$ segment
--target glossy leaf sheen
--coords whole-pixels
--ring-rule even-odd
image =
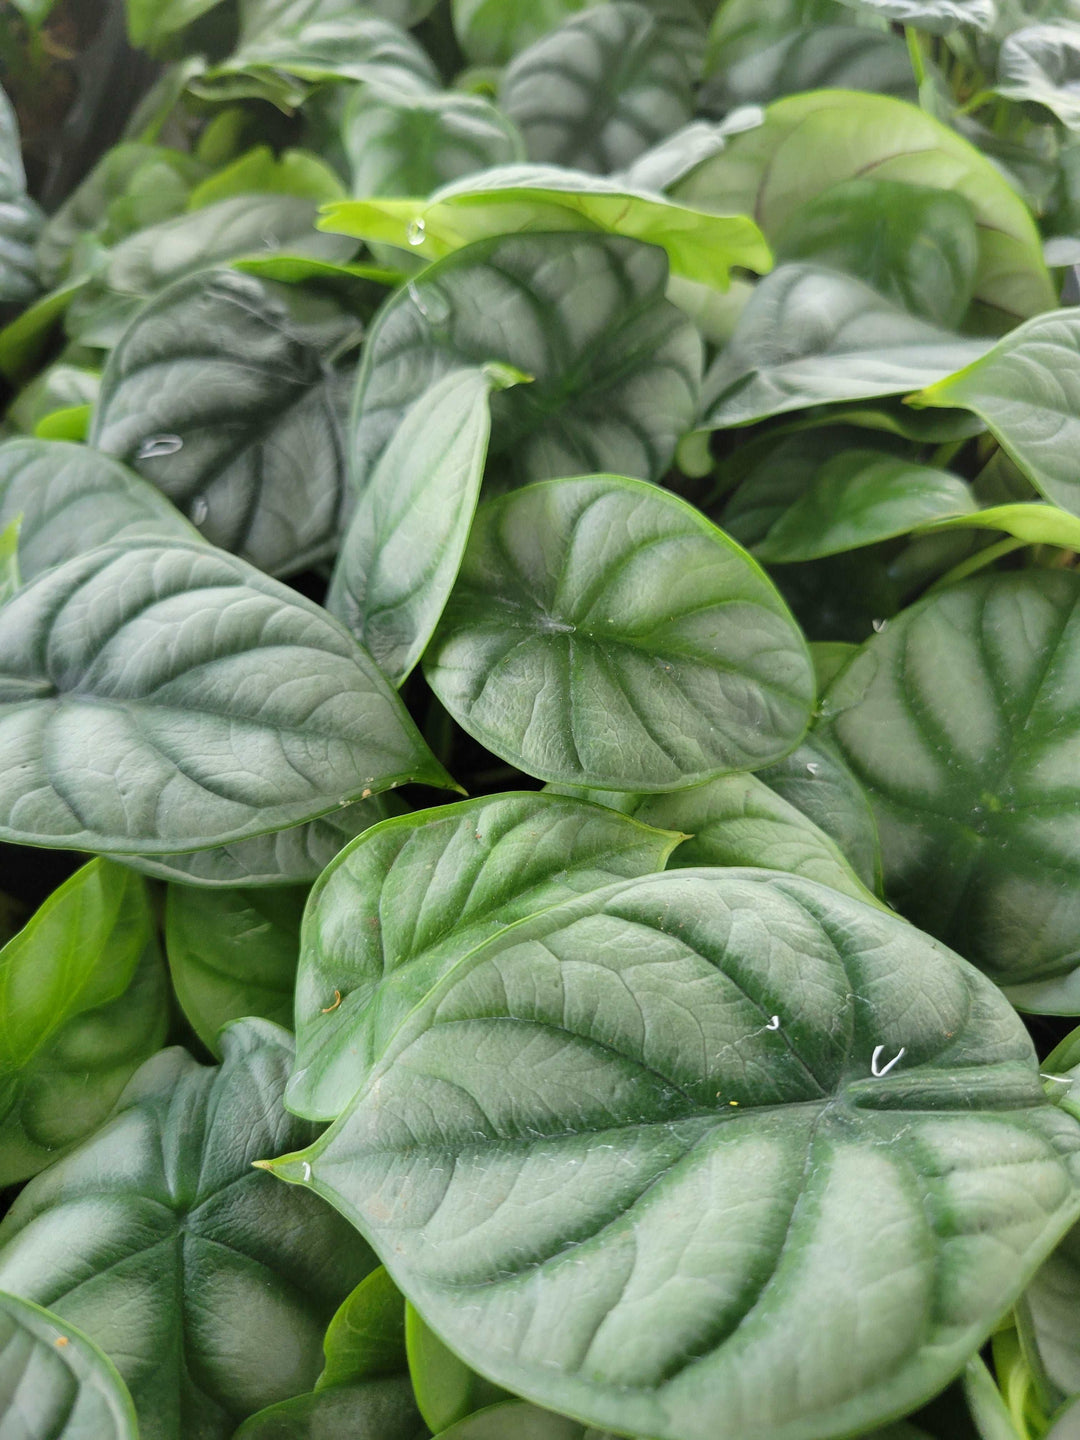
[[[438,621],[459,570],[480,489],[490,434],[489,396],[496,380],[482,369],[455,370],[435,383],[406,413],[362,491],[340,549],[325,604],[365,646],[390,682],[399,686],[418,661]]]
[[[102,544],[159,538],[163,540],[198,541],[198,533],[157,489],[109,457],[83,445],[26,438],[0,444],[0,526],[20,515],[19,562],[23,581]]]
[[[529,159],[603,175],[622,168],[692,119],[694,72],[679,35],[645,5],[629,0],[588,8],[516,56],[500,80],[499,101],[522,131]]]
[[[1077,477],[1076,456],[1080,441],[1080,312],[1060,309],[1026,322],[996,344],[984,357],[909,399],[912,405],[961,407],[971,410],[983,420],[1009,456],[1045,497],[1074,515],[1080,515],[1080,481]]]
[[[427,681],[459,724],[493,752],[540,779],[619,790],[665,791],[691,785],[720,773],[764,766],[793,748],[806,728],[815,685],[804,642],[774,587],[743,551],[687,504],[661,490],[613,475],[539,484],[480,506],[456,586],[424,660]]]
[[[351,439],[351,477],[361,490],[408,409],[450,371],[501,361],[534,380],[492,397],[491,471],[515,483],[607,469],[658,480],[669,464],[679,438],[695,421],[700,383],[703,344],[693,325],[663,297],[668,270],[661,252],[631,240],[597,235],[544,235],[540,237],[511,236],[478,243],[430,268],[386,303],[364,346]]]
[[[135,1400],[142,1440],[227,1440],[244,1416],[311,1386],[319,1370],[322,1332],[339,1302],[371,1264],[369,1250],[330,1209],[298,1194],[288,1196],[251,1162],[313,1133],[283,1110],[279,1097],[292,1056],[288,1035],[263,1021],[245,1021],[226,1033],[224,1065],[216,1069],[199,1066],[180,1050],[164,1051],[137,1072],[110,1123],[77,1151],[38,1177],[23,1191],[0,1228],[0,1286],[47,1306],[88,1334],[116,1363]]]
[[[219,1033],[223,1026],[245,1016],[256,1016],[291,1028],[295,977],[299,954],[300,923],[308,887],[288,887],[266,890],[217,890],[210,894],[186,885],[171,885],[168,892],[165,923],[165,941],[171,975],[178,999],[197,1036],[220,1059]]]
[[[15,1296],[0,1294],[0,1425],[15,1440],[137,1440],[136,1421],[130,1398],[113,1366],[88,1339],[45,1310]]]
[[[362,836],[330,865],[314,887],[304,928],[296,995],[297,1067],[288,1089],[289,1107],[312,1118],[332,1119],[342,1112],[398,1025],[448,966],[491,935],[570,896],[604,886],[614,879],[660,870],[678,837],[648,828],[610,810],[553,795],[511,794],[461,803],[388,821]]]
[[[427,199],[348,200],[326,208],[321,227],[368,240],[409,247],[431,259],[443,258],[469,243],[526,231],[599,231],[643,241],[664,248],[673,274],[726,290],[732,265],[763,272],[771,267],[771,253],[754,221],[741,213],[716,213],[707,207],[696,209],[616,179],[607,179],[551,165],[501,166],[443,187]],[[547,249],[554,250],[551,239],[545,238]]]
[[[769,106],[763,126],[732,138],[727,147],[674,187],[675,197],[687,203],[754,215],[767,236],[774,237],[801,206],[839,184],[857,177],[884,179],[953,191],[967,198],[974,210],[979,233],[979,260],[974,293],[979,319],[996,332],[1055,305],[1055,295],[1042,259],[1041,243],[1028,209],[990,161],[952,130],[914,106],[891,97],[838,89],[786,97]]]
[[[234,551],[267,572],[278,574],[302,569],[333,548],[345,482],[345,448],[335,402],[335,377],[317,348],[306,340],[270,287],[251,276],[221,269],[177,282],[138,315],[109,358],[94,415],[91,444],[140,471],[191,517],[209,541]]]
[[[1080,1127],[1043,1095],[1032,1043],[1006,999],[969,965],[898,918],[805,880],[754,871],[696,870],[629,880],[564,903],[488,941],[432,986],[345,1115],[307,1151],[275,1163],[283,1178],[312,1185],[359,1225],[427,1320],[468,1363],[532,1401],[609,1428],[667,1440],[798,1440],[851,1434],[913,1407],[941,1387],[980,1343],[1079,1210]]]
[[[987,343],[963,338],[909,314],[850,275],[799,263],[782,266],[760,283],[743,311],[733,338],[707,372],[703,387],[704,427],[726,428],[813,406],[903,394],[983,356]]]
[[[1026,1008],[1044,1008],[1039,993],[1061,1014],[1078,1005],[1075,975],[1080,957],[1080,823],[1077,791],[1080,745],[1080,679],[1076,664],[1080,617],[1080,578],[1071,572],[1028,571],[979,576],[904,611],[868,643],[827,694],[822,704],[845,758],[869,793],[881,835],[886,893],[913,921],[959,949],[1000,984],[1024,987],[1016,996]]]
[[[121,867],[99,858],[79,870],[50,895],[26,926],[0,950],[0,1185],[7,1185],[38,1172],[102,1125],[130,1076],[164,1041],[168,1019],[167,985],[153,930],[153,919],[143,880]]]
[[[99,548],[37,577],[0,611],[0,743],[10,762],[0,781],[0,837],[23,842],[155,855],[163,850],[203,848],[290,825],[410,779],[441,782],[442,774],[397,699],[365,653],[319,608],[233,557],[202,545],[140,543]]]

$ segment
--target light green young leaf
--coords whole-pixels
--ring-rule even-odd
[[[503,65],[544,34],[581,9],[590,0],[537,0],[526,6],[515,0],[451,0],[451,12],[455,35],[466,57],[474,64]]]
[[[995,505],[966,516],[959,516],[936,523],[932,528],[935,532],[958,528],[974,528],[1000,530],[1030,545],[1045,544],[1080,551],[1080,518],[1053,505],[1040,502]]]
[[[371,1240],[395,1280],[466,1363],[533,1402],[603,1427],[664,1440],[777,1440],[860,1433],[938,1391],[978,1347],[1080,1210],[1080,1125],[1043,1094],[1034,1047],[1013,1007],[973,967],[900,919],[812,882],[766,872],[710,869],[645,876],[565,901],[461,956],[410,1013],[346,1114],[305,1151],[274,1162],[274,1173],[331,1199]]]
[[[253,148],[194,187],[188,199],[187,209],[195,211],[238,195],[281,194],[307,198],[319,204],[344,198],[346,191],[336,173],[318,156],[299,149],[285,150],[279,159],[269,146],[261,145]]]
[[[976,504],[965,481],[949,472],[869,450],[850,450],[823,464],[808,489],[773,523],[764,539],[754,547],[755,557],[769,565],[814,559],[871,544],[910,532],[943,519],[976,511]]]
[[[755,216],[770,240],[804,204],[841,183],[860,177],[895,181],[952,191],[966,198],[974,210],[979,233],[979,259],[970,321],[995,333],[1052,307],[1057,300],[1042,258],[1041,241],[1027,207],[992,163],[957,133],[918,108],[887,96],[832,89],[788,97],[769,106],[763,126],[732,137],[723,152],[707,160],[673,188],[675,198],[687,204]]]
[[[883,180],[861,179],[840,184],[802,206],[780,230],[776,247],[779,262],[805,261],[844,271],[868,283],[872,289],[917,316],[945,328],[960,324],[972,298],[978,254],[978,234],[971,205],[963,196],[947,191]]]
[[[350,475],[361,492],[405,415],[442,377],[455,370],[498,362],[533,378],[532,382],[493,395],[489,471],[494,481],[516,484],[607,468],[646,479],[660,479],[670,463],[680,436],[693,425],[698,405],[703,344],[695,327],[663,297],[668,268],[660,251],[621,237],[578,234],[500,237],[473,245],[428,269],[387,302],[366,341],[358,380],[351,439]]]
[[[345,442],[339,412],[341,383],[324,349],[309,338],[289,307],[290,292],[227,268],[202,272],[174,284],[139,313],[108,359],[93,417],[91,444],[136,469],[190,517],[208,541],[233,551],[268,573],[289,574],[331,554],[337,539],[346,484]]]
[[[965,1396],[981,1440],[1024,1440],[1018,1433],[999,1389],[985,1363],[979,1355],[974,1355],[967,1363],[963,1378]]]
[[[1035,317],[1003,338],[986,355],[907,399],[910,405],[961,407],[973,411],[987,426],[1009,456],[1045,497],[1075,515],[1080,515],[1080,481],[1077,477],[1076,458],[1080,444],[1080,311],[1065,308]]]
[[[454,371],[437,382],[409,409],[361,493],[341,546],[325,604],[368,650],[391,683],[399,686],[418,662],[432,634],[456,580],[475,511],[487,453],[490,424],[489,396],[501,383],[495,367]]]
[[[584,10],[518,54],[504,72],[499,85],[499,102],[522,132],[529,160],[603,175],[622,168],[693,119],[695,67],[681,34],[664,16],[633,0],[618,0]]]
[[[6,419],[17,430],[28,435],[34,435],[39,425],[48,425],[55,414],[83,407],[90,408],[96,398],[100,384],[100,371],[58,362],[43,371],[20,392],[7,411]]]
[[[513,123],[489,101],[479,96],[444,92],[413,94],[389,90],[376,84],[355,86],[343,114],[341,138],[352,172],[352,194],[365,196],[396,195],[426,195],[444,184],[478,171],[524,159],[524,144]]]
[[[222,0],[127,0],[127,13],[128,33],[131,44],[137,48],[155,50],[165,41],[219,4]]]
[[[438,1434],[475,1411],[509,1397],[505,1391],[484,1378],[458,1358],[426,1324],[412,1305],[405,1304],[405,1332],[410,1377],[419,1410],[430,1430]]]
[[[285,1112],[280,1097],[293,1052],[289,1035],[264,1021],[248,1019],[227,1030],[221,1067],[201,1067],[179,1048],[160,1052],[136,1073],[107,1124],[72,1154],[42,1173],[22,1191],[0,1228],[0,1286],[52,1309],[64,1321],[80,1327],[115,1362],[134,1399],[142,1440],[228,1440],[245,1416],[311,1387],[320,1367],[322,1333],[340,1301],[373,1265],[370,1251],[344,1221],[312,1197],[286,1192],[252,1162],[313,1137],[312,1127]]]
[[[21,516],[17,516],[0,533],[0,605],[6,603],[20,587],[21,581],[18,550]]]
[[[182,1008],[194,1030],[210,1052],[221,1059],[219,1035],[224,1025],[246,1016],[257,1016],[291,1029],[295,976],[299,956],[301,919],[308,887],[282,887],[271,889],[218,889],[209,893],[182,883],[169,886],[165,916],[165,946],[173,985]]]
[[[0,331],[0,374],[16,385],[26,383],[46,356],[56,328],[74,299],[87,288],[88,280],[80,280],[46,295],[32,303]]]
[[[1080,624],[1080,575],[1031,569],[982,575],[927,598],[890,621],[886,630],[872,637],[824,698],[831,733],[871,799],[881,836],[886,894],[910,919],[967,955],[1026,1008],[1072,1014],[1080,1009],[1076,964],[1080,953],[1080,812],[1077,795],[1080,724],[1074,661]]]
[[[19,564],[24,581],[102,544],[151,539],[198,541],[198,533],[156,488],[110,458],[86,446],[21,437],[0,444],[0,525],[7,525],[20,515]]]
[[[369,657],[321,608],[224,552],[196,544],[133,542],[96,549],[38,576],[0,610],[0,744],[10,760],[0,779],[0,837],[22,843],[155,855],[168,850],[201,849],[292,825],[407,781],[451,784]]]
[[[716,213],[716,208],[694,208],[665,197],[633,189],[624,183],[551,165],[500,166],[445,186],[426,199],[349,200],[325,208],[320,228],[413,250],[431,260],[444,257],[473,242],[512,235],[520,231],[599,231],[643,241],[665,249],[672,272],[726,290],[732,265],[764,273],[771,266],[771,252],[749,213]]]
[[[288,1089],[289,1108],[313,1118],[333,1119],[343,1111],[399,1024],[439,976],[462,954],[499,931],[566,898],[626,877],[661,870],[679,837],[655,831],[610,810],[554,795],[530,793],[502,795],[419,812],[377,826],[342,852],[315,884],[304,928],[296,994],[297,1067]]]
[[[650,792],[684,788],[720,774],[766,766],[794,748],[807,727],[815,682],[802,635],[770,581],[745,552],[686,502],[654,486],[611,475],[536,484],[479,506],[458,580],[423,662],[429,684],[458,723],[495,754],[542,780],[607,789]]]
[[[98,1129],[136,1068],[162,1045],[168,1021],[165,976],[154,936],[151,912],[143,880],[121,866],[99,859],[80,869],[61,886],[0,952],[0,1185],[10,1185],[39,1171]]]
[[[12,1295],[0,1294],[0,1398],[4,1403],[5,1428],[17,1424],[18,1440],[137,1440],[136,1414],[120,1376],[104,1354],[81,1333],[48,1311]]]
[[[341,1440],[347,1436],[349,1440],[416,1440],[423,1431],[409,1380],[403,1376],[364,1381],[358,1384],[338,1386],[292,1397],[254,1415],[237,1430],[231,1440]]]
[[[704,428],[727,428],[810,407],[901,394],[980,358],[987,350],[988,342],[964,338],[911,315],[852,276],[806,264],[783,265],[759,284],[741,316],[733,337],[706,374],[703,390]]]
[[[341,807],[309,822],[213,848],[181,853],[119,857],[124,863],[155,878],[211,888],[254,887],[311,884],[341,849],[351,840],[375,823],[407,809],[394,794],[384,794]]]
[[[1080,131],[1080,37],[1075,23],[1050,23],[1028,26],[1012,32],[1003,40],[998,56],[996,93],[1010,99],[1035,104],[1048,110],[1069,130]]]
[[[365,1277],[343,1302],[328,1326],[323,1343],[325,1366],[316,1384],[317,1390],[406,1372],[408,1363],[405,1339],[405,1299],[381,1265]]]

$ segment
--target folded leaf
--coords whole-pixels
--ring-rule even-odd
[[[612,475],[539,483],[479,507],[462,568],[423,664],[430,685],[457,722],[495,754],[542,780],[607,789],[648,792],[683,788],[727,772],[758,768],[782,757],[799,742],[808,722],[815,684],[803,638],[772,584],[743,551],[691,506],[658,488]]]

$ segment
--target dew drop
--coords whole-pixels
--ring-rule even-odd
[[[312,1176],[312,1168],[309,1162],[304,1161],[303,1164],[303,1178],[305,1183],[310,1183]]]
[[[805,767],[808,774],[812,776],[818,775],[821,766],[816,762],[808,762]]]
[[[428,318],[428,309],[415,282],[409,281],[407,287],[407,293],[409,298],[423,316]]]
[[[777,1015],[773,1015],[765,1025],[765,1029],[771,1031],[778,1031],[780,1028],[780,1017]]]
[[[894,1068],[906,1053],[906,1047],[902,1046],[894,1057],[884,1064],[879,1063],[885,1048],[884,1045],[879,1045],[874,1048],[871,1060],[871,1074],[876,1078],[881,1078]]]
[[[205,523],[209,513],[209,505],[205,496],[199,495],[192,501],[190,509],[190,519],[195,526],[200,527]]]
[[[419,246],[423,244],[426,237],[426,221],[421,217],[415,217],[409,221],[406,231],[406,238],[409,245],[414,246]]]
[[[872,620],[872,628],[877,633],[881,633],[885,631],[888,625],[887,619],[880,619],[876,618]]]
[[[176,434],[155,434],[143,440],[136,453],[136,460],[144,460],[172,455],[181,450],[183,446],[183,440]]]

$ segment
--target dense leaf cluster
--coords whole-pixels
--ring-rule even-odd
[[[59,197],[27,181],[15,107],[0,101],[0,823],[0,1186],[0,1436],[5,1440],[614,1440],[1070,1440],[1080,1418],[1080,1030],[1080,712],[1080,174],[1080,8],[1066,0],[126,0],[127,38],[157,70],[120,137]],[[62,56],[71,0],[16,0],[0,18],[0,68]]]

